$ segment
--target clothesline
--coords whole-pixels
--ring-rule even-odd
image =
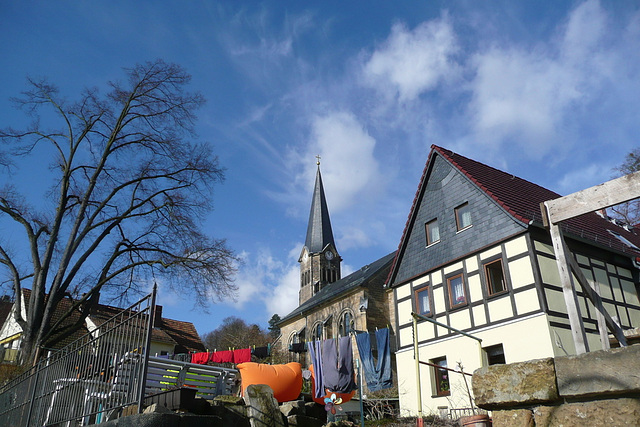
[[[238,349],[208,352],[200,352],[191,354],[191,363],[202,364],[207,364],[208,362],[219,363],[241,363],[250,362],[252,354],[261,359],[269,356],[271,349],[269,344],[269,346]]]

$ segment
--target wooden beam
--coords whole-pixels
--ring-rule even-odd
[[[640,172],[636,172],[569,195],[545,202],[548,212],[549,223],[556,224],[564,220],[601,209],[613,206],[635,199],[640,198]]]
[[[594,305],[598,311],[602,316],[607,328],[612,332],[622,347],[628,345],[622,329],[613,319],[604,308],[603,305],[602,300],[598,293],[591,287],[583,273],[574,257],[571,254],[568,258],[570,267],[580,284],[583,291],[587,297]],[[609,346],[608,334],[603,337],[601,331],[601,340],[603,340],[603,347],[605,342],[607,349]]]
[[[577,354],[587,353],[589,349],[583,322],[578,303],[577,296],[571,275],[568,259],[569,254],[564,242],[561,231],[556,224],[551,224],[550,231],[559,273],[561,281],[563,293],[569,319],[573,340]]]

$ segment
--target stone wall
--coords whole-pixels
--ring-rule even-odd
[[[604,425],[616,426],[623,425],[640,425],[640,344],[627,347],[593,352],[575,356],[549,358],[505,365],[495,365],[475,370],[472,382],[476,405],[481,408],[493,411],[493,427],[528,427]]]

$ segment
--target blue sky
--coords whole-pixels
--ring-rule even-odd
[[[330,1],[312,2],[290,1],[41,1],[21,2],[0,0],[0,127],[18,126],[25,121],[8,100],[26,88],[26,76],[47,76],[71,100],[86,86],[105,87],[105,82],[123,77],[122,68],[157,58],[182,65],[193,77],[191,89],[200,91],[209,101],[200,112],[197,128],[200,140],[210,142],[226,170],[226,181],[214,191],[215,206],[204,227],[215,237],[226,237],[229,244],[244,260],[235,280],[240,289],[236,300],[211,305],[208,313],[193,308],[189,295],[159,290],[166,316],[193,322],[201,334],[216,328],[224,317],[234,315],[265,326],[272,313],[286,314],[298,304],[298,257],[304,241],[318,154],[322,157],[321,168],[336,241],[345,274],[396,250],[431,144],[439,145],[565,194],[607,181],[628,152],[638,146],[640,99],[640,4],[636,1]],[[39,170],[28,171],[37,181]]]

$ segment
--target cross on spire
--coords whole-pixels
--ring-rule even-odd
[[[317,163],[318,167],[320,165],[320,161],[321,157],[320,155],[317,155],[315,156],[317,160]]]

